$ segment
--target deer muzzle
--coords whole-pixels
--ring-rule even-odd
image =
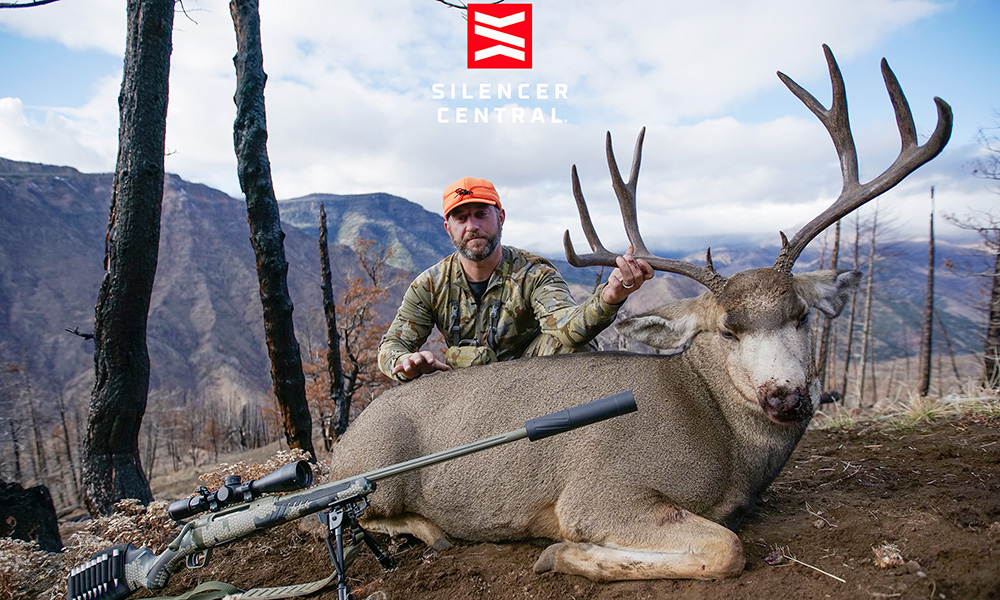
[[[773,385],[764,385],[759,391],[759,402],[765,414],[771,421],[781,424],[788,424],[797,423],[807,418],[812,414],[813,407],[808,387],[803,385],[795,388],[780,388]]]

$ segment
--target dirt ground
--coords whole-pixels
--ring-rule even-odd
[[[1000,406],[995,400],[976,409],[946,414],[929,410],[891,419],[853,421],[818,415],[781,474],[766,493],[758,509],[739,530],[747,558],[745,570],[736,578],[717,581],[649,581],[596,584],[580,577],[552,574],[536,575],[531,568],[544,546],[535,544],[470,544],[435,553],[413,540],[386,540],[399,568],[385,572],[366,550],[348,570],[354,600],[493,599],[729,599],[760,598],[817,599],[1000,599]],[[316,519],[309,518],[215,550],[206,568],[180,570],[161,593],[181,594],[203,581],[222,580],[246,588],[300,583],[324,577],[332,571],[324,543],[317,536]],[[63,554],[45,554],[7,540],[14,550],[0,553],[0,599],[63,599],[66,569],[78,560],[82,546]],[[165,514],[140,507],[133,523],[151,539],[170,540],[177,532]],[[64,523],[63,540],[87,525]],[[311,597],[332,600],[338,597],[333,587]],[[103,547],[112,528],[105,524]],[[135,598],[153,595],[142,591]]]
[[[533,573],[532,566],[544,546],[531,544],[472,544],[434,553],[415,541],[396,540],[391,548],[399,568],[384,572],[367,551],[349,569],[354,599],[420,600],[425,599],[641,599],[846,598],[979,599],[1000,598],[1000,410],[929,420],[912,418],[835,425],[822,415],[816,420],[827,427],[810,429],[752,517],[738,530],[747,556],[746,569],[736,578],[718,581],[651,581],[596,584],[577,576]],[[167,591],[177,594],[203,580],[220,579],[244,587],[283,585],[313,580],[330,573],[325,546],[300,528],[285,526],[285,530],[216,550],[208,568],[176,575]],[[333,600],[337,593],[330,587],[315,598]]]

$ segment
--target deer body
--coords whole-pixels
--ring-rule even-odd
[[[540,538],[559,540],[541,558],[535,568],[582,574],[597,580],[628,578],[639,572],[648,577],[720,577],[743,568],[740,541],[724,526],[735,527],[778,473],[802,435],[818,403],[819,391],[812,377],[808,327],[802,326],[809,298],[839,310],[861,274],[828,271],[804,275],[805,284],[793,285],[795,276],[763,269],[734,276],[730,284],[740,302],[710,294],[668,305],[655,312],[624,321],[619,329],[655,346],[677,345],[685,350],[667,356],[604,352],[546,357],[499,363],[429,376],[386,392],[366,409],[335,448],[331,461],[338,477],[385,466],[515,428],[529,418],[631,388],[640,412],[532,445],[513,445],[441,464],[382,482],[366,515],[368,526],[381,532],[414,534],[430,545],[446,544],[445,535],[467,540],[498,541]],[[620,568],[609,569],[610,555],[619,555]],[[650,555],[644,561],[628,554],[636,549]],[[695,539],[707,548],[688,552]],[[758,290],[750,299],[743,289]],[[753,320],[743,315],[752,306]]]
[[[651,312],[629,318],[616,325],[622,333],[654,347],[673,350],[669,356],[616,353],[578,354],[511,361],[427,376],[386,392],[366,409],[335,447],[331,461],[337,478],[393,464],[518,427],[524,420],[631,388],[639,412],[534,444],[507,446],[385,480],[365,519],[377,531],[412,534],[431,546],[447,545],[447,536],[482,542],[542,538],[556,540],[539,557],[534,570],[578,574],[597,581],[656,578],[715,578],[738,574],[744,566],[742,546],[732,530],[781,470],[805,430],[819,402],[819,384],[815,381],[808,318],[813,307],[830,318],[837,316],[861,280],[858,271],[820,271],[792,274],[793,264],[811,240],[831,224],[892,187],[943,149],[952,129],[951,107],[937,97],[938,124],[925,144],[918,145],[912,115],[894,74],[883,59],[883,75],[896,114],[902,145],[898,159],[884,172],[863,185],[858,180],[857,154],[848,121],[844,83],[830,49],[824,46],[834,92],[829,110],[782,73],[779,77],[825,125],[839,154],[844,185],[840,195],[828,209],[801,228],[790,241],[782,234],[782,248],[774,265],[724,277],[715,271],[708,251],[705,266],[650,255],[637,229],[635,197],[644,129],[638,139],[628,182],[622,180],[607,136],[608,164],[633,254],[657,270],[688,276],[709,289],[699,297],[670,302]],[[615,266],[616,255],[602,247],[589,216],[574,165],[571,179],[583,229],[593,252],[580,257],[565,233],[566,259],[575,266]]]

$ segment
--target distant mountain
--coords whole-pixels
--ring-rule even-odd
[[[381,245],[392,247],[395,251],[390,263],[398,268],[417,273],[455,251],[444,230],[442,217],[424,209],[419,205],[403,198],[383,193],[352,195],[314,194],[303,197],[279,201],[282,222],[296,227],[307,234],[318,237],[320,203],[324,205],[328,220],[329,242],[350,246],[359,238],[372,239]]]
[[[88,396],[93,383],[93,342],[67,333],[65,329],[93,332],[95,300],[103,277],[104,248],[113,177],[109,174],[83,174],[70,168],[0,160],[0,362],[13,365],[30,375],[32,385],[46,392],[76,398]],[[262,315],[253,251],[250,245],[245,203],[216,190],[169,174],[165,180],[158,265],[148,323],[148,341],[151,363],[151,394],[188,394],[197,398],[263,398],[272,385],[263,334]],[[303,348],[324,345],[317,237],[286,224],[284,246],[289,267],[288,282],[295,309],[296,333]],[[353,251],[345,245],[330,244],[335,293],[344,287],[344,280],[359,273]],[[342,226],[332,217],[329,228],[336,230]],[[341,215],[352,219],[350,210]]]
[[[93,378],[92,343],[64,330],[92,331],[96,298],[104,273],[102,264],[112,182],[111,174],[83,174],[74,169],[0,159],[0,363],[22,369],[49,404],[59,395],[72,399],[88,398]],[[199,399],[261,398],[272,387],[263,337],[262,314],[244,201],[169,174],[165,179],[159,261],[149,319],[152,394],[186,394]],[[357,275],[356,259],[348,245],[361,236],[395,248],[394,266],[415,273],[453,251],[438,216],[407,200],[386,194],[342,195],[317,194],[280,202],[297,334],[303,350],[324,346],[317,246],[319,203],[323,202],[328,215],[334,287],[341,290],[345,279]],[[912,355],[916,352],[926,276],[926,245],[921,243],[898,243],[879,251],[884,258],[876,267],[876,353],[883,358]],[[955,352],[980,350],[984,314],[978,306],[984,282],[938,267],[937,302]],[[673,299],[700,294],[704,289],[689,279],[673,275],[650,280],[625,308],[633,314]],[[715,266],[724,274],[773,264],[777,247],[712,248]],[[591,292],[601,269],[570,268],[561,257],[552,257],[579,297]],[[939,242],[939,262],[982,259],[982,255]],[[806,252],[796,268],[815,268],[817,255]],[[704,248],[699,248],[685,260],[704,263]],[[391,313],[403,290],[399,287],[384,310]],[[936,350],[945,353],[943,335],[935,336]],[[606,332],[605,342],[615,344],[614,332]]]
[[[926,290],[928,250],[926,241],[887,241],[876,244],[873,308],[874,353],[878,360],[915,356],[919,350],[921,323]],[[989,292],[987,279],[971,274],[988,272],[992,265],[982,251],[938,240],[936,244],[935,299],[936,320],[932,343],[935,354],[982,352],[985,332],[985,304]],[[684,298],[702,293],[704,288],[689,279],[675,275],[658,275],[629,300],[626,310],[632,315],[653,308],[665,298]],[[748,269],[772,266],[780,247],[765,244],[739,247],[712,247],[713,266],[723,275],[727,276]],[[865,240],[859,267],[864,276],[857,298],[857,318],[862,319],[868,271],[867,244]],[[819,254],[809,247],[795,264],[795,273],[821,268]],[[853,268],[853,248],[841,248],[838,268]],[[705,249],[700,249],[680,259],[701,265],[705,263]],[[845,328],[849,305],[834,323]],[[946,260],[956,265],[953,269],[945,268]],[[612,338],[606,336],[603,340],[611,344]]]
[[[296,227],[308,235],[318,237],[319,210],[322,202],[328,217],[330,242],[349,246],[359,238],[372,239],[382,245],[392,247],[395,251],[390,263],[400,269],[416,274],[455,251],[444,229],[442,216],[424,209],[419,205],[400,197],[382,193],[352,195],[314,194],[298,198],[279,201],[282,223]],[[595,276],[602,271],[598,268],[574,268],[560,257],[549,257],[569,283],[592,287]]]

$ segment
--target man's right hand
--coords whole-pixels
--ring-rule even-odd
[[[405,381],[409,381],[428,373],[451,370],[451,367],[437,358],[431,351],[426,350],[413,353],[403,358],[393,369],[391,374],[395,377],[399,373]]]

